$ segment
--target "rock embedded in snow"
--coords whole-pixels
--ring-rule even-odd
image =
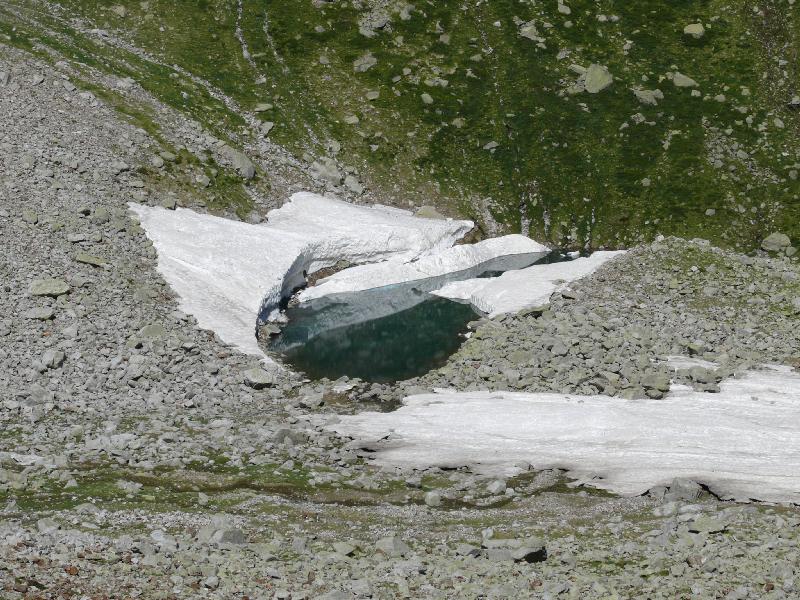
[[[422,218],[434,219],[438,219],[443,220],[447,218],[442,214],[433,206],[427,205],[423,205],[414,212],[415,216]]]

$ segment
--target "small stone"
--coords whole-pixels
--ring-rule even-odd
[[[677,87],[685,88],[688,87],[696,87],[699,85],[696,81],[689,77],[679,72],[675,72],[673,76],[673,84]]]
[[[405,556],[411,552],[410,548],[401,539],[396,536],[390,536],[380,539],[376,544],[377,550],[390,557]]]
[[[175,198],[168,197],[163,199],[161,203],[161,207],[170,210],[176,210],[177,206],[177,202]]]
[[[655,373],[645,376],[642,380],[642,385],[647,389],[654,389],[663,392],[669,391],[670,387],[670,378],[664,374]]]
[[[64,281],[60,279],[45,279],[43,280],[35,280],[31,285],[30,290],[30,294],[34,296],[44,296],[57,297],[66,294],[70,292],[70,286]]]
[[[37,521],[37,528],[40,534],[47,535],[53,533],[59,529],[58,523],[54,520],[50,518],[42,518]]]
[[[154,324],[149,324],[140,329],[138,333],[139,337],[146,339],[159,339],[165,337],[167,333],[165,328],[162,324],[158,323],[152,323]]]
[[[22,220],[27,223],[34,225],[38,223],[39,219],[38,215],[36,212],[29,210],[24,210],[22,213]]]
[[[96,256],[89,254],[85,252],[80,252],[75,256],[75,260],[80,263],[89,265],[97,267],[102,267],[107,264],[107,261],[101,257]]]
[[[426,92],[426,93],[421,94],[421,98],[423,103],[427,105],[429,105],[433,104],[434,100],[432,96]]]
[[[275,376],[271,373],[259,367],[254,367],[244,372],[244,381],[247,386],[257,390],[263,389],[275,385],[276,381]]]
[[[273,104],[269,103],[259,103],[257,104],[256,104],[253,110],[257,113],[266,112],[271,110],[274,108]]]
[[[367,52],[353,62],[353,67],[355,72],[366,72],[377,64],[377,58],[374,57],[371,52]]]
[[[424,499],[425,504],[430,507],[437,507],[441,505],[442,500],[440,494],[434,491],[430,491],[425,494]]]
[[[506,490],[507,486],[504,480],[494,480],[487,486],[487,490],[490,494],[495,495],[503,494]]]
[[[518,548],[511,550],[511,557],[516,562],[534,563],[539,562],[544,562],[547,558],[547,553],[545,545],[543,541],[537,538],[529,538]]]
[[[64,352],[58,350],[50,349],[44,352],[41,359],[41,363],[45,368],[52,369],[58,368],[65,362],[65,356]]]
[[[96,224],[103,224],[109,222],[111,217],[110,212],[106,207],[100,206],[94,210],[90,220]]]
[[[706,515],[701,515],[692,521],[692,522],[689,526],[689,531],[692,532],[704,534],[718,533],[723,531],[727,528],[727,524],[718,518]]]
[[[359,195],[364,192],[364,186],[359,182],[357,178],[352,175],[347,175],[344,180],[344,186],[349,190],[355,194]]]
[[[690,36],[695,39],[701,39],[705,33],[705,29],[702,23],[693,23],[685,26],[683,31],[684,35]]]
[[[247,543],[247,539],[244,533],[240,529],[234,528],[229,529],[223,529],[216,531],[212,538],[212,541],[219,544],[223,544],[242,545]]]
[[[355,553],[356,549],[354,545],[344,542],[336,542],[333,544],[333,548],[336,553],[345,556],[351,556]]]
[[[653,90],[637,89],[632,90],[638,101],[642,104],[654,106],[658,105],[658,101],[664,98],[663,92],[657,89]]]
[[[38,307],[32,309],[27,312],[25,316],[29,319],[42,320],[50,320],[54,318],[54,311],[52,307]]]
[[[159,156],[153,156],[150,161],[151,165],[155,168],[160,168],[164,166],[165,162],[163,158]]]
[[[591,64],[587,70],[585,76],[585,80],[584,84],[586,92],[593,94],[598,93],[606,89],[613,84],[613,77],[606,67],[598,64]]]
[[[220,154],[227,159],[242,177],[246,179],[251,179],[255,177],[256,171],[255,166],[249,158],[243,153],[227,145],[223,145],[220,150]]]

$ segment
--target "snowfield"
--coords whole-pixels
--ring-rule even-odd
[[[390,259],[409,261],[448,249],[472,228],[472,221],[437,220],[414,217],[410,212],[383,206],[359,206],[309,193],[297,193],[284,206],[268,213],[268,224],[252,225],[179,208],[174,211],[132,203],[128,205],[136,215],[158,252],[158,270],[179,296],[181,310],[195,317],[200,327],[214,331],[221,339],[246,353],[259,356],[272,363],[259,348],[254,334],[258,314],[277,316],[279,302],[305,281],[305,275],[345,260],[354,263],[376,262]]]
[[[407,397],[402,408],[390,413],[365,413],[342,417],[329,427],[377,451],[372,455],[377,465],[409,468],[470,466],[486,474],[510,475],[518,471],[513,464],[526,460],[536,469],[560,468],[568,470],[569,476],[595,487],[626,495],[637,495],[680,476],[698,481],[723,498],[800,503],[800,375],[787,367],[771,367],[721,382],[721,393],[702,393],[677,385],[663,400],[625,400],[611,397],[499,392],[442,392]]]
[[[330,295],[356,292],[420,280],[432,279],[454,273],[472,270],[488,271],[495,270],[494,263],[502,263],[503,270],[507,270],[509,257],[518,256],[525,261],[519,264],[527,266],[549,254],[550,249],[522,235],[515,234],[484,240],[475,244],[454,246],[436,254],[431,254],[411,262],[400,259],[394,259],[381,263],[361,265],[344,270],[320,281],[313,287],[303,290],[299,296],[300,303]],[[467,277],[475,276],[467,273]]]
[[[469,303],[478,310],[492,317],[502,314],[518,312],[525,309],[547,304],[552,294],[565,288],[571,283],[590,274],[607,262],[625,253],[625,251],[598,251],[588,257],[580,258],[571,261],[531,266],[527,268],[504,273],[498,277],[487,279],[472,279],[452,282],[431,293],[450,299]]]

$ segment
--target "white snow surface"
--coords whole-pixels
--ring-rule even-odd
[[[531,262],[547,255],[550,249],[522,235],[514,234],[481,241],[475,244],[454,246],[443,251],[411,261],[401,258],[393,259],[381,263],[367,264],[349,268],[317,282],[315,286],[302,291],[299,295],[300,302],[308,301],[333,294],[349,293],[437,277],[486,265],[489,271],[493,260],[506,258],[513,255],[533,255]]]
[[[474,392],[445,391],[408,397],[400,409],[390,413],[364,413],[342,417],[328,428],[355,438],[378,451],[373,456],[378,465],[410,468],[471,466],[481,473],[507,476],[516,473],[515,462],[528,461],[535,469],[560,468],[583,483],[625,495],[636,495],[680,477],[698,481],[726,499],[800,503],[800,375],[787,367],[772,367],[723,381],[720,393],[698,393],[684,386],[675,386],[663,400],[625,400],[611,397],[478,391]]]
[[[258,314],[276,315],[279,301],[304,281],[304,275],[335,264],[341,260],[358,263],[395,259],[408,261],[449,248],[472,228],[472,221],[436,220],[415,217],[408,211],[382,206],[365,207],[304,192],[293,195],[285,205],[268,213],[268,223],[255,225],[230,220],[179,208],[173,211],[129,203],[158,252],[158,270],[179,296],[181,310],[195,317],[200,327],[214,331],[221,339],[248,354],[260,356],[268,363],[273,363],[259,348],[255,338],[255,327]]]
[[[697,367],[712,370],[718,369],[719,364],[694,357],[672,356],[666,356],[666,364],[673,369],[691,369]]]
[[[580,258],[571,261],[531,266],[527,268],[504,273],[498,277],[487,279],[478,278],[449,283],[431,293],[450,299],[468,302],[478,310],[492,317],[502,314],[518,312],[524,309],[547,304],[552,294],[565,288],[571,283],[590,274],[607,262],[625,253],[625,251],[598,251],[588,257]]]

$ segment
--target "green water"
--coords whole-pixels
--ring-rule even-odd
[[[444,365],[448,357],[457,350],[463,341],[467,323],[478,318],[471,306],[432,296],[410,308],[376,319],[324,331],[300,343],[313,323],[319,316],[319,312],[301,308],[288,310],[289,323],[284,329],[281,339],[274,347],[292,367],[314,379],[323,378],[336,379],[344,375],[372,382],[390,382],[412,378]]]

